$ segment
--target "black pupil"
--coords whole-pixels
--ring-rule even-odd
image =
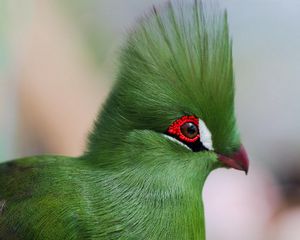
[[[198,130],[197,126],[193,123],[189,122],[186,123],[181,126],[181,131],[183,135],[187,137],[192,139],[193,138],[197,136],[198,134]]]
[[[187,132],[191,135],[195,134],[197,131],[196,126],[194,124],[190,123],[189,124],[189,125],[187,129]]]

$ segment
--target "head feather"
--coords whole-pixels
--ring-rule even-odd
[[[97,120],[95,128],[90,138],[91,147],[100,141],[107,143],[109,133],[112,143],[114,138],[107,129],[117,131],[119,136],[135,129],[147,129],[160,132],[164,132],[173,121],[185,114],[195,115],[204,121],[212,133],[214,147],[217,151],[225,153],[233,151],[239,145],[239,140],[234,113],[234,79],[232,55],[232,42],[229,34],[226,11],[222,10],[214,5],[208,5],[196,0],[190,4],[179,1],[168,3],[166,7],[160,8],[154,7],[150,14],[142,19],[137,27],[130,34],[121,54],[119,75],[117,83],[104,107],[101,117]]]

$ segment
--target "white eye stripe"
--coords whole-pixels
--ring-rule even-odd
[[[204,122],[200,118],[199,120],[199,125],[200,139],[201,143],[202,141],[203,146],[207,148],[207,149],[212,151],[214,150],[213,145],[212,139],[212,135],[211,133]]]
[[[162,136],[164,136],[168,139],[176,143],[177,143],[182,146],[186,148],[191,151],[192,151],[192,149],[188,147],[188,146],[176,139],[170,136],[162,134],[164,135]]]

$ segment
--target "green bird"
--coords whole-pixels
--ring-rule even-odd
[[[162,239],[205,240],[204,212],[202,198],[202,189],[208,175],[216,168],[225,167],[248,171],[248,158],[242,145],[237,127],[234,108],[234,79],[231,38],[229,34],[226,11],[196,0],[192,3],[180,2],[168,3],[165,7],[155,8],[146,16],[142,18],[134,29],[128,33],[128,39],[121,52],[119,71],[116,83],[100,113],[89,136],[86,150],[80,157],[52,156],[30,157],[7,162],[0,165],[0,239],[44,240],[51,239]]]

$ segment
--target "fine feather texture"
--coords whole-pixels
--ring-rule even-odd
[[[213,5],[203,4],[201,0],[193,3],[184,3],[178,0],[175,4],[169,3],[166,8],[152,10],[152,14],[143,19],[136,29],[129,34],[129,39],[121,54],[120,69],[118,81],[103,109],[104,114],[100,116],[90,137],[89,151],[97,153],[99,144],[109,144],[111,138],[111,144],[115,145],[118,141],[111,136],[109,129],[117,129],[120,136],[132,129],[148,129],[163,133],[173,121],[184,115],[195,115],[204,121],[212,133],[214,147],[217,152],[229,154],[239,147],[239,136],[236,126],[234,111],[234,79],[232,57],[232,45],[229,35],[226,12]]]
[[[210,172],[221,165],[218,160],[217,153],[229,154],[239,148],[240,142],[236,126],[234,112],[234,79],[232,65],[232,48],[228,30],[226,13],[218,8],[204,4],[196,0],[192,3],[180,2],[170,3],[163,9],[153,8],[151,14],[141,20],[135,30],[129,33],[128,40],[122,51],[118,79],[91,132],[85,153],[80,157],[44,156],[21,159],[0,165],[0,239],[120,239],[194,239],[205,240],[204,212],[201,194],[204,183]],[[168,138],[163,134],[174,121],[186,115],[199,117],[206,125],[212,135],[214,151],[194,152]]]

